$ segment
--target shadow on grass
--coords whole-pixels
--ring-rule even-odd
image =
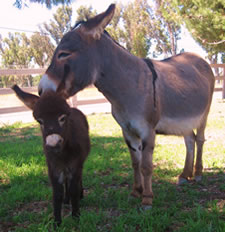
[[[9,126],[8,125],[0,128],[0,142],[14,141],[23,138],[31,138],[34,136],[40,136],[40,130],[38,125],[30,124],[29,125],[31,126],[25,126],[21,123],[19,122]]]
[[[7,153],[7,149],[0,158],[0,210],[0,216],[5,224],[4,231],[11,230],[19,227],[28,220],[25,216],[20,216],[29,212],[31,207],[44,202],[43,210],[32,211],[34,216],[30,223],[42,223],[44,219],[42,215],[45,210],[49,215],[49,205],[51,205],[51,189],[48,181],[47,170],[42,152],[41,138],[36,135],[40,132],[36,127],[19,129],[15,133],[15,128],[4,128],[0,130],[0,134],[5,134],[9,133],[4,141],[1,141],[0,146],[10,146]],[[129,195],[132,187],[133,175],[129,153],[126,145],[122,137],[104,137],[92,135],[91,138],[92,147],[91,152],[85,164],[83,181],[85,190],[85,197],[82,201],[81,206],[83,214],[90,212],[97,214],[104,211],[108,217],[120,217],[125,216],[127,212],[140,208],[141,199],[131,199]],[[217,211],[220,218],[224,219],[224,211],[221,210],[225,198],[224,171],[222,168],[217,168],[205,170],[203,180],[200,184],[192,181],[183,186],[177,186],[175,182],[181,170],[177,168],[167,168],[162,165],[155,167],[153,175],[153,185],[154,197],[152,214],[161,215],[166,212],[170,218],[179,218],[193,211],[196,207],[200,207],[206,211],[214,207]],[[177,224],[164,230],[165,231],[173,231]],[[18,146],[12,145],[15,141],[21,147],[18,151]],[[180,215],[176,215],[178,211]]]

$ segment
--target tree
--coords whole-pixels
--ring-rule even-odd
[[[225,52],[225,16],[224,18],[225,12],[225,1],[223,0],[173,0],[173,3],[182,19],[183,19],[186,26],[189,31],[194,39],[199,43],[202,48],[208,52],[209,59],[213,60],[219,52],[223,56]]]
[[[160,53],[163,52],[165,56],[175,55],[179,52],[178,50],[177,43],[180,38],[179,36],[181,32],[181,29],[180,22],[178,19],[177,13],[175,9],[172,5],[170,1],[156,0],[155,1],[155,11],[151,13],[150,12],[152,11],[148,11],[150,14],[152,24],[150,26],[153,33],[153,37],[157,40],[156,50],[160,52]]]
[[[123,16],[124,6],[120,3],[118,4],[117,4],[114,15],[110,23],[107,27],[107,29],[106,29],[112,37],[114,39],[120,43],[125,45],[125,47],[127,43],[127,39],[125,33],[124,27],[120,25],[123,25]]]
[[[30,45],[32,53],[32,57],[33,57],[35,63],[37,64],[41,67],[45,67],[49,65],[55,49],[55,47],[51,42],[48,36],[40,34],[40,33],[37,32],[31,36],[30,41]]]
[[[138,1],[140,0],[136,0],[133,2],[128,3],[124,8],[122,15],[123,25],[125,30],[122,36],[126,45],[126,48],[132,53],[137,56],[142,57],[146,57],[151,44],[150,43],[151,38],[150,37],[147,26],[149,18],[146,10],[147,4],[146,0]]]
[[[29,67],[32,58],[30,46],[30,42],[27,36],[23,33],[9,33],[7,38],[1,40],[0,52],[1,54],[1,60],[4,68],[25,68]],[[15,77],[16,76],[8,76],[6,77],[2,77],[2,82],[6,83],[10,83],[10,81],[16,82],[15,81],[15,79],[23,85],[26,85],[31,86],[32,82],[32,80],[30,76]]]
[[[125,29],[123,33],[119,32],[118,34],[123,38],[125,43],[128,50],[134,54],[140,57],[144,57],[151,54],[155,57],[162,54],[166,57],[170,55],[174,55],[178,53],[177,44],[181,30],[179,23],[176,19],[175,11],[171,4],[167,3],[167,1],[155,0],[151,6],[147,0],[135,0],[124,7],[122,11],[122,22],[124,29]],[[150,48],[154,46],[156,48],[152,51],[150,51]]]
[[[2,68],[8,68],[12,69],[19,68],[17,69],[23,68],[27,68],[31,67],[37,63],[40,67],[45,67],[49,64],[55,48],[48,37],[37,32],[29,38],[23,33],[9,33],[8,38],[0,39],[0,52],[1,58]],[[1,81],[4,87],[11,85],[16,82],[24,86],[32,86],[34,79],[32,76],[26,76],[1,76]]]
[[[45,23],[44,22],[43,27],[44,28],[40,27],[40,31],[44,34],[49,34],[56,43],[57,46],[64,34],[70,30],[71,30],[72,26],[71,25],[72,12],[72,8],[68,6],[63,6],[59,8],[58,8],[56,12],[53,16],[53,19],[49,21],[51,22],[49,23]]]
[[[73,1],[71,0],[29,0],[30,2],[43,4],[46,5],[47,8],[50,9],[51,9],[51,8],[53,5],[64,4],[68,5],[69,4]],[[16,7],[20,9],[24,6],[27,6],[26,1],[27,0],[15,0],[14,5]]]
[[[85,21],[86,21],[90,18],[95,16],[97,14],[96,10],[93,10],[92,6],[87,7],[85,6],[80,6],[77,10],[77,15],[78,15],[76,19],[76,22]]]
[[[2,64],[5,66],[27,67],[28,67],[29,64],[32,58],[31,54],[30,53],[30,42],[28,38],[25,33],[9,33],[7,38],[1,41],[1,46]]]
[[[72,8],[68,6],[63,6],[59,8],[53,16],[53,18],[49,23],[45,23],[40,27],[40,31],[44,34],[49,34],[55,42],[57,46],[65,33],[72,29],[73,24],[71,20],[72,20]],[[89,18],[94,16],[98,13],[91,7],[81,6],[77,9],[77,15],[78,15],[75,21],[77,22],[81,21],[85,21]]]

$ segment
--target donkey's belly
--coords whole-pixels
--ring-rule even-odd
[[[188,135],[193,129],[197,129],[201,124],[202,119],[203,115],[198,115],[200,116],[189,117],[191,118],[174,118],[162,117],[158,123],[156,127],[156,133],[158,134],[177,135]]]

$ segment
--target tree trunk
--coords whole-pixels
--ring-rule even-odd
[[[167,23],[170,37],[171,51],[171,52],[173,56],[176,55],[176,51],[175,40],[172,28],[171,27],[170,23]]]

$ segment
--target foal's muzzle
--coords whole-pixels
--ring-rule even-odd
[[[47,136],[45,140],[45,145],[48,152],[51,152],[56,153],[61,151],[63,146],[63,143],[64,139],[58,134],[51,134]]]

